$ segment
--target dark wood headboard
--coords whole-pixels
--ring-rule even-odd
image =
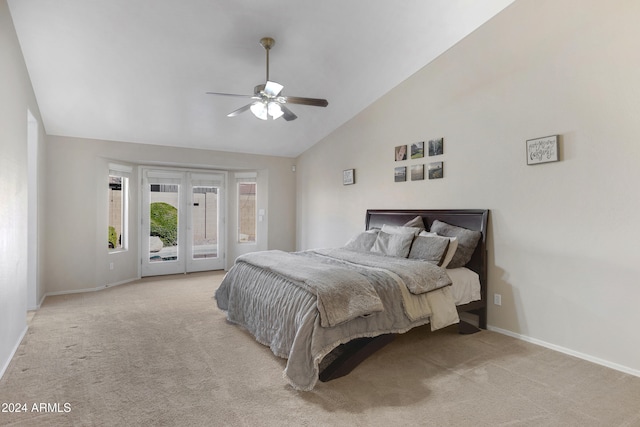
[[[482,301],[459,307],[459,311],[476,311],[476,309],[484,309],[476,313],[480,315],[480,324],[482,328],[486,328],[487,275],[487,248],[486,244],[488,216],[490,210],[474,209],[454,209],[450,210],[366,210],[366,229],[381,228],[384,224],[393,225],[403,225],[417,216],[421,216],[428,231],[435,219],[453,225],[473,230],[481,231],[482,236],[471,259],[466,267],[476,272],[480,277]]]

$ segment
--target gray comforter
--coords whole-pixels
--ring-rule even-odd
[[[270,347],[275,355],[288,359],[284,376],[295,389],[312,390],[318,378],[318,366],[323,357],[339,345],[361,337],[371,337],[388,333],[401,333],[430,321],[433,329],[443,327],[458,322],[457,312],[447,285],[451,283],[445,270],[424,262],[355,252],[344,249],[327,249],[292,253],[273,251],[249,254],[239,257],[224,279],[216,294],[218,307],[227,311],[227,320],[245,327],[261,343]]]

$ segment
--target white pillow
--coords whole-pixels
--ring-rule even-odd
[[[448,266],[456,251],[458,246],[458,241],[457,237],[451,237],[441,236],[439,237],[444,237],[449,239],[450,241],[447,253],[441,266],[442,268],[446,268]],[[423,231],[423,232],[419,233],[419,236],[440,236],[436,233]]]
[[[419,235],[423,229],[416,227],[397,226],[384,224],[381,230],[389,234],[412,234],[415,236]]]

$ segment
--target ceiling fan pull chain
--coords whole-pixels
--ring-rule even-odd
[[[270,49],[267,48],[266,51],[266,80],[268,83],[269,79],[269,55]]]
[[[275,46],[275,41],[273,38],[269,37],[264,37],[259,41],[260,45],[262,45],[266,52],[266,81],[269,81],[269,54],[271,47]]]

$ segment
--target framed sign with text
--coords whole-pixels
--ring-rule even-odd
[[[528,140],[526,142],[527,165],[531,165],[550,162],[554,162],[559,160],[558,153],[558,135],[549,136]]]
[[[343,170],[343,185],[351,185],[355,183],[355,170],[353,169]]]

